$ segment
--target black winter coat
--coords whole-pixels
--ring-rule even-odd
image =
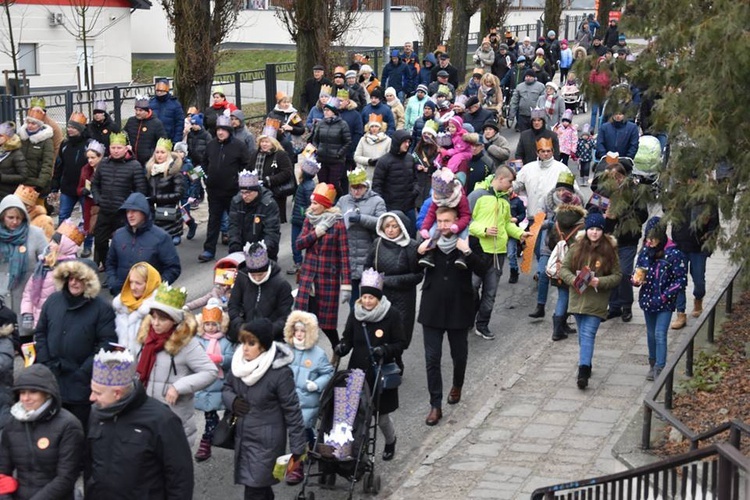
[[[104,121],[100,123],[93,120],[87,124],[87,128],[89,137],[105,146],[105,156],[109,155],[108,149],[109,147],[110,134],[119,132],[121,128],[119,124],[114,122],[109,113],[105,113],[105,117]]]
[[[703,248],[704,243],[710,238],[712,233],[719,228],[719,214],[718,207],[714,204],[705,204],[697,204],[692,207],[683,210],[681,222],[673,222],[672,229],[672,239],[678,249],[685,253],[697,253],[704,252],[710,255],[711,251]]]
[[[52,190],[58,190],[65,195],[78,198],[77,189],[79,183],[81,171],[83,167],[88,161],[86,154],[88,140],[85,136],[69,137],[61,145],[55,170],[52,183]]]
[[[148,162],[147,166],[146,173],[151,195],[150,200],[152,205],[156,207],[156,213],[160,207],[173,208],[178,207],[185,193],[185,176],[181,173],[182,161],[175,153],[171,153],[171,161],[168,172],[154,176],[150,175],[153,162],[153,158]],[[177,217],[169,220],[164,220],[160,217],[155,217],[155,224],[163,229],[173,237],[182,235],[183,231],[183,220],[178,210]]]
[[[242,251],[247,242],[264,241],[268,250],[269,259],[276,260],[278,255],[280,240],[280,232],[279,209],[273,198],[270,190],[262,188],[260,194],[249,204],[245,203],[240,194],[235,195],[230,205],[229,222],[229,253]]]
[[[410,139],[409,131],[397,130],[392,137],[391,150],[377,161],[373,175],[372,189],[383,198],[389,211],[399,210],[405,213],[415,209],[415,201],[419,193],[416,178],[416,171],[413,158],[410,154],[400,152],[400,147],[403,142]]]
[[[332,82],[328,78],[324,77],[320,81],[310,78],[305,82],[300,104],[301,104],[301,110],[308,112],[316,105],[319,99],[320,90],[322,85],[332,85]]]
[[[280,186],[288,182],[293,177],[294,173],[292,163],[288,154],[285,151],[281,150],[274,153],[268,153],[261,167],[258,172],[258,176],[263,182],[264,187],[269,189],[273,186]],[[260,150],[258,150],[250,156],[250,165],[255,167]]]
[[[232,197],[239,192],[238,174],[241,170],[252,168],[250,161],[250,152],[244,143],[230,136],[223,143],[217,139],[213,139],[207,144],[204,168],[207,175],[205,182],[207,191],[221,197]]]
[[[274,339],[283,342],[283,330],[286,319],[292,309],[294,301],[291,292],[291,285],[281,276],[279,267],[272,261],[270,265],[271,272],[268,280],[258,286],[251,281],[246,268],[241,264],[228,304],[228,309],[230,320],[230,328],[227,336],[231,342],[237,342],[237,335],[242,324],[257,318],[266,318],[273,323]]]
[[[352,140],[349,125],[338,116],[333,116],[335,117],[322,119],[316,126],[311,137],[311,142],[317,149],[317,157],[319,162],[344,162],[348,153]]]
[[[132,147],[135,157],[144,167],[152,155],[156,146],[158,139],[163,138],[168,138],[163,124],[153,112],[148,119],[140,120],[134,116],[127,119],[124,130],[128,137],[129,143]]]
[[[15,385],[15,390],[26,389],[37,390],[51,395],[53,402],[36,420],[25,422],[12,418],[8,425],[4,428],[0,442],[0,474],[15,475],[18,481],[18,489],[12,498],[19,500],[37,499],[52,500],[74,500],[74,486],[79,474],[82,463],[84,442],[84,433],[80,422],[73,414],[62,408],[58,386],[53,374],[42,365],[32,365],[19,373]],[[46,440],[48,444],[44,448],[40,445]]]
[[[191,130],[187,135],[188,155],[194,166],[204,166],[206,163],[206,151],[208,143],[212,140],[211,134],[202,127],[200,130],[196,131]]]
[[[542,138],[552,139],[553,145],[553,156],[556,160],[560,160],[560,154],[559,141],[556,133],[545,127],[540,130],[528,129],[524,131],[520,134],[518,143],[515,154],[515,158],[522,159],[524,164],[534,161],[538,158],[537,151],[536,141]]]
[[[87,439],[89,462],[86,472],[85,498],[119,500],[184,500],[193,498],[194,481],[191,451],[180,418],[165,405],[148,396],[140,382],[136,380],[134,392],[121,401],[125,405],[120,411],[110,412],[92,409]]]
[[[496,115],[490,110],[486,108],[480,107],[476,112],[472,114],[467,112],[463,114],[464,123],[467,123],[473,126],[474,129],[481,137],[484,123],[490,119],[494,119]]]
[[[95,172],[92,182],[92,192],[94,200],[102,212],[113,213],[118,211],[126,199],[134,192],[139,192],[148,197],[149,191],[144,168],[136,160],[116,159],[109,157],[102,160]]]

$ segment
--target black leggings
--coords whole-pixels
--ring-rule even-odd
[[[263,487],[253,487],[245,486],[244,496],[244,500],[274,500],[275,496],[273,490],[271,486]]]

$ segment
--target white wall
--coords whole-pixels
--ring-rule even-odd
[[[16,4],[11,7],[12,17],[16,42],[38,44],[37,53],[37,69],[39,74],[29,76],[32,92],[47,88],[76,86],[77,53],[81,52],[82,43],[78,41],[61,26],[50,26],[48,19],[50,11],[64,14],[63,22],[69,25],[74,16],[70,8],[66,6],[48,6]],[[129,8],[103,8],[92,33],[100,32],[100,27],[111,26],[106,30],[88,42],[90,54],[93,50],[94,83],[98,85],[127,82],[131,81],[131,49],[130,44],[131,32]],[[13,70],[12,60],[7,54],[0,54],[0,70]],[[7,23],[3,15],[0,25],[0,35],[5,42],[8,33]]]

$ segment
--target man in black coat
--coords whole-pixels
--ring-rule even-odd
[[[232,200],[239,190],[238,177],[240,171],[250,166],[250,152],[244,143],[233,138],[233,130],[229,117],[222,115],[217,118],[216,131],[216,138],[211,140],[206,147],[205,163],[204,168],[206,175],[205,181],[208,198],[209,217],[207,227],[207,233],[203,251],[197,259],[201,262],[207,262],[213,260],[215,256],[217,242],[221,227],[221,220],[223,213],[230,211]]]
[[[488,120],[495,119],[496,115],[490,110],[482,107],[477,97],[473,96],[468,98],[465,104],[466,106],[466,111],[463,116],[464,124],[468,123],[471,124],[475,131],[481,134],[484,125]]]
[[[411,142],[410,132],[403,130],[398,130],[392,135],[391,150],[377,161],[373,175],[372,190],[381,196],[385,202],[388,211],[401,210],[412,222],[412,227],[416,227],[415,201],[419,193],[416,176],[413,157],[408,152]]]
[[[313,77],[308,79],[305,83],[301,97],[300,106],[302,110],[308,113],[314,107],[318,100],[321,86],[324,85],[332,85],[332,82],[328,78],[324,77],[324,72],[325,68],[321,65],[315,65],[313,68]]]
[[[157,141],[161,138],[168,138],[163,123],[159,120],[151,109],[147,98],[136,99],[135,108],[135,116],[129,117],[124,127],[124,131],[128,136],[130,145],[136,159],[145,167],[146,163],[151,157],[155,149]]]
[[[135,361],[128,351],[108,352],[100,351],[94,360],[90,399],[93,403],[88,438],[88,458],[85,468],[85,498],[106,499],[181,500],[193,498],[194,481],[191,451],[180,418],[165,405],[148,396],[140,381],[135,376]]]
[[[120,124],[114,122],[111,116],[107,111],[106,101],[95,101],[93,112],[92,119],[87,126],[89,137],[105,146],[106,155],[108,155],[109,139],[110,135],[114,133],[120,132]]]
[[[437,72],[444,69],[448,74],[448,81],[454,88],[458,88],[460,83],[458,75],[458,70],[450,64],[450,56],[446,53],[441,53],[438,59],[438,65],[432,68],[431,73],[431,82],[437,81]]]
[[[423,327],[426,369],[431,410],[424,423],[429,426],[436,425],[442,417],[442,407],[443,387],[441,369],[443,334],[447,332],[451,355],[454,364],[452,386],[447,400],[448,404],[455,404],[460,401],[468,357],[468,331],[474,324],[475,301],[472,283],[472,273],[482,277],[490,267],[478,241],[473,237],[468,240],[462,240],[450,230],[459,218],[456,209],[441,206],[437,211],[437,228],[440,234],[433,250],[429,248],[433,241],[425,240],[418,248],[418,254],[423,255],[429,251],[434,255],[433,266],[426,269],[418,321]],[[456,261],[463,257],[463,267]]]
[[[272,191],[259,185],[257,174],[253,172],[243,172],[239,180],[240,192],[232,199],[229,214],[229,253],[242,251],[246,243],[264,241],[269,257],[273,260],[277,260],[280,240],[280,226],[279,209],[273,198]]]

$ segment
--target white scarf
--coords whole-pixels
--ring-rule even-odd
[[[164,173],[166,173],[171,163],[170,162],[158,163],[155,162],[152,166],[151,169],[151,175],[154,176]]]
[[[47,409],[53,402],[53,400],[50,396],[38,409],[30,411],[25,409],[20,401],[14,404],[11,408],[10,412],[15,419],[22,422],[36,421]]]
[[[267,271],[263,277],[259,280],[254,279],[251,273],[248,273],[248,276],[251,282],[258,286],[266,282],[270,277],[271,272],[271,268],[269,264],[269,267]]]
[[[305,339],[300,340],[295,337],[293,337],[293,344],[295,348],[295,349],[302,350],[306,350],[306,343]]]
[[[252,386],[262,378],[271,366],[276,354],[276,345],[274,341],[270,348],[251,361],[248,361],[244,358],[242,346],[235,350],[232,360],[231,369],[234,376],[240,378],[247,386]]]

